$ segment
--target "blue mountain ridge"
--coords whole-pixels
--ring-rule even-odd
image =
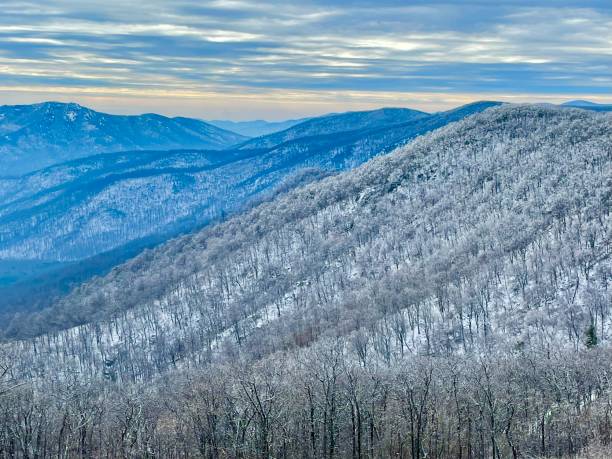
[[[133,150],[194,148],[207,149],[223,149],[245,141],[245,137],[198,120],[182,117],[170,118],[155,114],[128,116],[101,113],[73,103],[46,102],[41,104],[0,106],[0,176],[18,175],[67,161],[100,153]]]

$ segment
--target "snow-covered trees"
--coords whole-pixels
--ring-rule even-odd
[[[145,384],[102,382],[97,383],[47,382],[43,392],[25,384],[0,398],[0,456],[123,457],[362,457],[446,458],[451,457],[551,457],[578,454],[587,444],[591,448],[607,448],[610,441],[609,379],[612,375],[610,349],[599,349],[543,353],[523,350],[511,354],[436,356],[412,355],[386,366],[371,361],[363,367],[345,339],[330,338],[287,354],[281,352],[252,364],[224,362],[188,372],[177,371]]]
[[[609,115],[546,107],[514,106],[497,108],[446,127],[351,172],[323,180],[282,195],[224,223],[168,243],[79,288],[57,306],[31,320],[33,338],[5,345],[18,377],[30,381],[31,400],[44,400],[40,387],[59,387],[71,377],[79,387],[96,380],[102,387],[91,397],[102,411],[91,427],[88,454],[125,455],[152,451],[161,456],[362,457],[366,456],[433,457],[520,457],[574,454],[586,445],[605,446],[610,441],[609,412],[611,272],[612,119]],[[116,435],[115,398],[128,397],[131,430],[122,446],[98,439]],[[41,435],[53,435],[66,408],[53,403],[44,407],[50,421]],[[12,328],[16,336],[29,336],[17,322]]]

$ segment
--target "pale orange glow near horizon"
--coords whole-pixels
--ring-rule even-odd
[[[405,107],[430,112],[446,110],[480,100],[490,100],[513,103],[550,103],[557,104],[576,99],[586,99],[597,103],[612,104],[612,97],[593,94],[574,95],[570,97],[565,94],[530,94],[394,92],[273,90],[257,93],[247,90],[234,89],[230,92],[170,91],[126,88],[122,89],[113,88],[35,87],[0,87],[0,105],[11,105],[37,103],[48,101],[74,102],[98,111],[116,114],[128,114],[157,113],[167,116],[185,116],[206,119],[226,119],[239,121],[258,119],[265,119],[271,121],[314,116],[332,112],[368,110],[384,107]]]

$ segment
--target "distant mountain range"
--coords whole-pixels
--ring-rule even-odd
[[[612,111],[612,104],[600,104],[585,100],[571,100],[560,105],[564,106],[578,108],[586,109],[596,111]]]
[[[110,267],[123,259],[134,255],[137,248],[160,242],[179,233],[188,232],[268,197],[279,189],[291,189],[315,177],[352,168],[380,154],[388,152],[418,136],[498,104],[494,102],[480,102],[446,112],[431,114],[405,109],[389,109],[332,115],[310,120],[280,132],[242,143],[239,148],[220,151],[204,150],[140,151],[101,154],[56,165],[16,178],[0,179],[0,260],[11,261],[11,277],[4,283],[19,284],[20,261],[30,266],[35,259],[45,266],[49,263],[80,263],[82,272],[69,275],[80,279],[87,276],[83,272],[104,273],[100,260]],[[114,250],[113,256],[100,258],[100,254]],[[97,257],[93,267],[87,260]],[[45,269],[44,276],[49,276],[49,270]]]
[[[249,137],[257,137],[284,130],[308,120],[310,118],[304,118],[275,122],[271,122],[263,120],[243,121],[215,120],[207,121],[208,123],[223,129],[227,130]]]
[[[217,127],[199,120],[181,117],[170,118],[155,114],[147,114],[135,116],[112,115],[98,112],[73,103],[46,102],[32,105],[0,106],[0,176],[23,174],[55,164],[100,153],[134,150],[191,148],[208,149],[223,149],[245,141],[246,137]]]
[[[227,130],[249,137],[259,137],[287,130],[294,126],[299,125],[306,128],[304,123],[312,119],[315,120],[313,124],[319,126],[324,123],[326,119],[337,114],[332,114],[319,117],[296,119],[274,122],[262,120],[244,121],[218,120],[209,120],[205,122],[226,130]],[[599,111],[608,111],[612,110],[612,104],[600,104],[585,100],[571,100],[560,105],[565,106],[588,109]],[[383,112],[375,111],[380,115],[395,111],[400,112],[404,111],[407,116],[409,112],[415,112],[415,110],[386,108]],[[360,112],[351,112],[358,118]],[[250,144],[258,143],[256,141],[251,141]],[[290,135],[290,131],[284,135]]]

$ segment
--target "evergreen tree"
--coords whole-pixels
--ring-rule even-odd
[[[598,343],[598,339],[595,326],[592,323],[588,328],[586,332],[586,345],[588,349],[595,347]]]

